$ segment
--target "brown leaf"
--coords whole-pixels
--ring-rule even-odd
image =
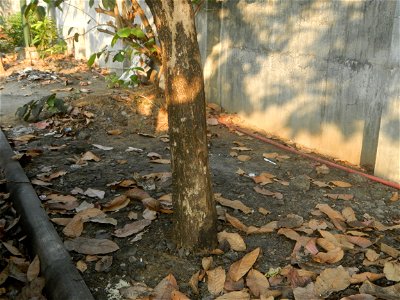
[[[239,155],[238,154],[237,159],[243,162],[245,162],[251,160],[251,157],[247,155]]]
[[[120,129],[112,129],[114,130],[109,130],[108,129],[107,134],[112,135],[119,135],[123,133],[124,132]]]
[[[369,261],[373,261],[371,262],[378,260],[380,256],[377,252],[371,249],[367,249],[366,254],[365,252],[365,256]]]
[[[118,250],[119,248],[117,244],[110,240],[104,239],[94,239],[79,237],[71,240],[64,240],[64,244],[67,250],[77,252],[83,254],[88,254],[93,255],[110,253]]]
[[[250,269],[256,261],[258,257],[260,252],[260,248],[256,248],[256,249],[247,254],[241,259],[232,264],[229,270],[229,276],[233,279],[231,280],[237,281],[245,275]]]
[[[241,221],[236,218],[232,216],[227,213],[225,215],[226,219],[231,225],[237,229],[247,233],[248,227],[241,222]]]
[[[346,207],[342,210],[342,214],[345,219],[346,222],[348,223],[357,221],[354,210],[350,207]]]
[[[103,210],[104,212],[113,211],[118,211],[123,208],[127,206],[130,202],[130,199],[125,195],[121,195],[114,198],[114,199],[103,205]]]
[[[172,292],[179,289],[175,278],[172,274],[168,274],[164,279],[162,279],[154,289],[154,300],[170,300],[171,298]]]
[[[218,238],[218,242],[220,243],[225,240],[229,243],[231,249],[235,251],[245,251],[246,249],[246,245],[242,237],[237,233],[231,233],[224,231],[220,232],[219,232],[217,236]]]
[[[142,204],[147,208],[152,210],[159,211],[161,206],[160,201],[151,197],[150,198],[146,198],[142,200]]]
[[[351,187],[353,186],[350,183],[342,181],[331,181],[329,182],[338,187],[344,188]]]
[[[327,204],[319,204],[315,207],[325,214],[332,220],[336,219],[338,220],[345,221],[344,217],[341,214],[341,213],[333,209]]]
[[[332,187],[328,184],[324,182],[315,180],[312,180],[312,183],[317,186],[321,188],[325,188],[325,187],[329,188]]]
[[[354,196],[353,194],[325,194],[324,196],[334,200],[344,200],[346,201],[351,200],[355,197]]]
[[[80,159],[80,160],[85,161],[94,161],[99,162],[101,159],[92,152],[90,151],[88,151],[84,153]]]
[[[383,271],[387,279],[392,281],[399,282],[400,280],[400,264],[395,262],[386,262],[384,266],[384,270]],[[371,279],[370,281],[372,281]]]
[[[340,248],[338,247],[326,252],[320,252],[313,256],[313,260],[318,262],[321,263],[333,263],[331,264],[338,262],[342,259],[344,255],[344,251]]]
[[[275,221],[272,221],[268,223],[258,228],[259,227],[249,226],[247,229],[247,234],[262,234],[274,232],[278,227],[277,224],[279,222]]]
[[[263,185],[271,183],[273,183],[273,180],[271,179],[275,178],[275,175],[266,172],[264,172],[259,175],[260,176],[256,176],[252,178],[255,183]]]
[[[200,271],[198,271],[192,275],[190,279],[188,284],[192,289],[195,294],[199,294],[198,286]]]
[[[241,175],[241,176],[246,174],[246,172],[240,168],[235,172],[235,173],[239,175]]]
[[[370,294],[379,298],[385,299],[388,300],[397,300],[399,299],[400,291],[400,283],[398,283],[394,285],[386,287],[381,287],[372,283],[371,282],[367,280],[362,285],[359,289],[360,293]]]
[[[299,241],[301,237],[297,232],[291,229],[287,228],[281,228],[280,230],[279,228],[278,234],[281,234],[292,240],[297,241]]]
[[[253,150],[253,149],[243,146],[239,146],[238,147],[234,147],[230,148],[233,150],[240,151],[249,151]]]
[[[235,209],[237,209],[245,213],[246,214],[248,214],[252,212],[252,209],[243,204],[241,201],[237,200],[230,200],[225,198],[221,196],[221,194],[216,193],[215,195],[214,193],[215,200],[222,205],[228,207]]]
[[[115,230],[114,233],[115,236],[121,238],[130,236],[143,230],[143,229],[151,224],[151,222],[150,220],[142,219],[144,220],[134,221],[136,222],[126,224],[123,228]]]
[[[62,226],[66,226],[72,219],[73,218],[54,218],[50,219],[52,222],[58,225]]]
[[[219,294],[223,291],[225,282],[226,276],[225,270],[221,267],[219,267],[212,270],[207,271],[207,283],[208,291],[214,296]]]
[[[381,244],[381,251],[385,253],[394,258],[395,258],[399,257],[400,253],[400,251],[386,244],[382,243]]]
[[[327,269],[323,270],[316,280],[315,285],[315,290],[316,294],[320,295],[323,297],[328,297],[331,293],[344,290],[350,285],[350,276],[348,272],[341,266],[335,268]]]
[[[120,294],[123,298],[124,299],[130,299],[145,300],[149,300],[154,299],[150,296],[153,291],[153,289],[149,287],[144,283],[140,282],[131,282],[131,286],[125,287],[119,289]]]
[[[369,240],[366,238],[358,236],[342,235],[340,235],[346,238],[349,242],[358,246],[362,248],[366,248],[372,245],[373,243]]]
[[[52,194],[51,194],[49,195],[47,195],[45,200],[49,203],[61,203],[76,202],[77,200],[77,198],[71,195]]]
[[[321,300],[324,299],[320,297],[315,291],[315,286],[313,282],[311,282],[305,287],[297,287],[293,289],[293,293],[296,300]]]
[[[303,217],[300,216],[295,214],[289,214],[284,218],[280,219],[277,224],[278,228],[283,228],[281,227],[290,228],[295,228],[300,227],[303,223]]]
[[[265,294],[268,290],[270,286],[269,283],[268,279],[260,272],[254,269],[251,269],[248,273],[248,274],[246,278],[246,283],[249,288],[251,292],[255,297],[259,297],[261,295]]]
[[[169,164],[172,162],[168,159],[154,159],[149,161],[152,163],[163,164]]]
[[[356,295],[352,295],[345,297],[344,297],[339,300],[374,300],[377,298],[373,296],[368,294],[354,294]]]
[[[151,197],[148,193],[143,190],[139,188],[134,188],[127,191],[126,191],[125,195],[129,198],[133,200],[138,200],[140,201],[146,198],[150,198]]]
[[[40,272],[40,261],[38,255],[36,255],[32,262],[30,264],[27,271],[27,278],[29,282],[33,281],[36,277],[37,278]]]
[[[311,219],[308,223],[308,227],[309,227],[313,230],[315,230],[326,229],[328,226],[324,220]]]
[[[202,266],[205,271],[207,271],[211,268],[213,261],[213,260],[212,256],[208,256],[210,257],[203,257],[202,260]]]
[[[83,223],[87,221],[88,219],[104,214],[100,209],[94,208],[89,208],[87,209],[82,211],[76,214],[68,224],[64,227],[63,232],[66,236],[71,237],[79,237],[81,234],[83,230]]]
[[[3,246],[13,255],[18,256],[23,256],[21,252],[14,246],[10,243],[8,242],[2,242]]]
[[[390,200],[391,202],[395,202],[399,200],[399,192],[395,191],[397,192],[393,192],[391,197]]]
[[[258,212],[264,215],[267,215],[271,213],[270,211],[262,207],[259,207],[258,210]]]
[[[76,264],[76,268],[82,273],[86,271],[88,267],[87,268],[87,264],[82,260],[79,260]]]
[[[384,277],[386,276],[383,274],[379,274],[368,272],[362,272],[364,273],[354,274],[352,275],[350,280],[351,284],[354,284],[361,283],[367,280],[372,281],[370,282],[375,281]]]
[[[189,300],[191,299],[186,296],[186,295],[181,292],[177,290],[173,290],[175,291],[172,291],[171,296],[171,300]]]
[[[154,152],[150,152],[147,154],[147,158],[148,157],[151,159],[162,159],[162,156],[159,154]]]
[[[240,291],[236,291],[230,292],[216,298],[215,300],[250,300],[250,295],[245,288],[244,290]]]
[[[108,270],[111,266],[113,261],[113,257],[111,256],[103,256],[101,259],[96,262],[95,266],[95,270],[98,272],[103,272]]]
[[[257,193],[268,196],[272,196],[274,198],[279,199],[283,199],[283,194],[282,194],[278,192],[272,192],[266,189],[262,188],[258,186],[255,186],[254,189]]]
[[[27,135],[22,135],[18,137],[12,139],[15,141],[24,142],[28,142],[33,139],[36,139],[37,137],[37,136],[30,134],[25,134]]]
[[[53,183],[43,181],[43,180],[36,179],[32,179],[31,182],[33,185],[44,186],[51,186],[52,184]]]
[[[142,216],[143,218],[151,221],[156,219],[157,217],[157,212],[153,210],[151,210],[147,208],[145,208],[144,212],[143,210]]]
[[[233,281],[229,276],[229,273],[226,277],[225,283],[224,284],[224,288],[225,292],[238,291],[240,291],[244,289],[245,285],[244,279],[242,277],[241,279],[237,281]]]

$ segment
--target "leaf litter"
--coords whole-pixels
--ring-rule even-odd
[[[67,225],[72,239],[66,237],[65,244],[72,253],[78,268],[85,274],[92,274],[90,270],[96,270],[105,275],[117,267],[124,273],[129,261],[140,274],[143,268],[158,275],[166,276],[168,268],[182,274],[187,265],[187,281],[193,292],[206,296],[214,279],[212,272],[225,273],[225,279],[210,288],[217,299],[279,298],[281,294],[298,299],[319,299],[321,295],[346,299],[351,296],[341,297],[350,286],[359,295],[392,297],[397,288],[393,282],[398,280],[398,246],[392,239],[400,227],[399,216],[393,211],[391,219],[363,216],[362,212],[374,215],[374,209],[367,210],[359,203],[366,203],[365,195],[356,192],[363,184],[323,165],[313,164],[292,169],[287,166],[297,163],[294,155],[289,156],[272,148],[261,149],[243,136],[233,136],[238,140],[233,148],[222,144],[220,136],[227,137],[220,126],[211,127],[219,135],[210,135],[214,149],[224,155],[232,150],[237,152],[236,159],[228,157],[222,161],[226,167],[220,183],[216,180],[217,201],[229,212],[222,215],[218,237],[221,248],[212,255],[213,261],[206,271],[197,262],[197,271],[184,255],[176,259],[173,245],[164,246],[170,238],[159,234],[161,224],[172,230],[169,222],[165,223],[173,209],[170,184],[169,154],[160,147],[152,147],[156,140],[150,139],[147,145],[135,141],[134,153],[126,152],[127,144],[118,144],[119,139],[130,131],[114,123],[113,128],[102,131],[108,138],[90,140],[94,148],[79,147],[78,158],[90,163],[79,170],[89,169],[93,179],[68,182],[74,174],[62,165],[55,166],[60,172],[35,172],[33,179],[40,194],[48,196],[43,202],[48,212],[53,214],[55,210],[46,204],[63,205],[76,202],[76,208],[65,207],[58,210],[52,219],[62,231]],[[142,289],[143,293],[136,293],[144,297],[168,297],[172,299],[193,298],[192,291],[184,288],[185,284],[169,275],[156,284],[154,279],[134,278],[140,281],[149,280],[149,285],[133,280],[120,290],[132,295]],[[46,151],[52,147],[61,153],[70,147],[69,141],[53,135],[40,137],[41,143],[59,138],[59,150],[54,142],[49,143],[42,155],[34,157],[30,165],[46,158]],[[305,192],[292,192],[291,179],[306,173],[312,186]],[[85,118],[92,119],[88,125],[82,118],[83,126],[91,126],[100,120],[101,113],[85,108]],[[391,191],[382,196],[389,205],[398,205],[398,193]],[[254,167],[264,157],[278,164],[270,164]],[[354,263],[353,257],[357,259],[359,271],[353,273],[348,270]],[[87,209],[102,212],[95,216],[80,214]],[[21,142],[34,145],[38,139],[28,137]],[[121,168],[129,167],[131,171],[119,174],[114,164]],[[27,272],[14,271],[13,276],[23,279]],[[163,263],[153,264],[151,260],[158,256],[163,257]],[[132,255],[125,257],[128,243],[134,250]],[[272,275],[268,275],[270,267],[283,267]],[[290,268],[285,267],[284,252],[289,256]],[[57,125],[49,121],[44,130],[51,130]],[[84,255],[94,255],[96,261],[86,261]],[[102,180],[102,169],[108,172],[106,181]],[[319,215],[306,215],[316,207]],[[247,249],[259,249],[254,246],[261,246],[257,255]],[[14,258],[9,264],[15,266],[20,263]],[[271,251],[266,245],[271,237],[272,241]],[[148,158],[145,154],[151,152],[158,154]],[[241,152],[251,153],[251,157],[242,156]],[[146,246],[154,235],[152,247]],[[131,177],[133,172],[140,173],[140,177]],[[161,135],[151,134],[147,136],[162,138]],[[61,193],[46,189],[50,186]],[[117,182],[108,187],[106,182]],[[64,125],[68,120],[58,120]],[[31,271],[30,280],[36,276]],[[149,162],[158,163],[150,167]],[[25,264],[25,270],[32,264]],[[62,186],[67,182],[66,191]],[[185,267],[179,263],[184,260]]]

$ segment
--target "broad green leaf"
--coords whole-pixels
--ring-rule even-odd
[[[67,34],[68,36],[74,28],[75,27],[70,27]]]
[[[136,28],[131,28],[131,35],[133,35],[137,37],[138,38],[142,38],[146,37],[146,36],[143,31],[139,28],[138,28],[134,27]]]
[[[45,7],[41,6],[37,6],[36,9],[36,14],[39,20],[43,20],[44,19],[46,15],[46,11]]]
[[[130,36],[131,32],[131,28],[127,27],[123,28],[122,28],[118,30],[117,35],[122,38],[125,38]]]
[[[114,9],[115,5],[116,5],[116,1],[114,0],[102,0],[103,7],[106,9],[110,10]]]
[[[93,7],[94,3],[94,0],[89,0],[89,6],[90,8]]]
[[[87,64],[89,67],[93,65],[95,61],[97,53],[95,53],[91,55],[87,63]]]
[[[118,34],[115,34],[111,42],[111,46],[113,47],[117,42],[119,38],[120,38]]]
[[[113,62],[117,61],[119,62],[123,62],[125,58],[125,56],[120,52],[118,52],[113,58]]]

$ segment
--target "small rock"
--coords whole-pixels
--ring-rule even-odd
[[[306,175],[301,175],[294,177],[290,182],[290,186],[291,186],[299,190],[304,191],[304,192],[309,190],[310,188],[310,178]]]

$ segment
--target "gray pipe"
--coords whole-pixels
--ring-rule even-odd
[[[33,252],[39,256],[41,265],[41,271],[46,281],[46,294],[49,299],[76,300],[89,300],[94,299],[92,295],[75,266],[73,265],[72,260],[61,239],[42,208],[41,203],[24,171],[18,161],[11,159],[14,154],[3,132],[0,129],[0,165],[4,170],[8,190],[13,201],[14,206],[21,218],[22,225],[30,243]]]

